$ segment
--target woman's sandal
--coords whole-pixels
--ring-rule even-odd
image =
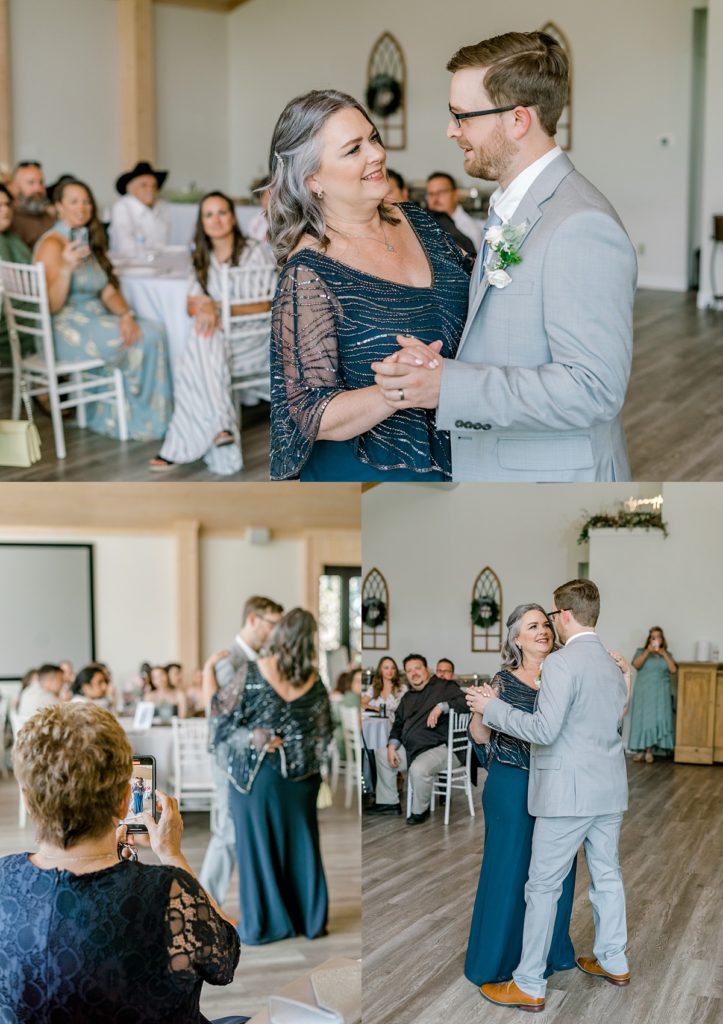
[[[632,761],[636,763],[642,763],[645,759],[645,753],[641,752],[633,754]]]
[[[213,443],[214,447],[220,448],[234,444],[234,438],[230,431],[223,430],[214,439]]]
[[[652,764],[654,761],[654,755],[650,752],[646,752],[645,755],[645,762],[648,764]]]
[[[174,469],[178,464],[166,459],[158,455],[149,460],[148,466],[151,471],[156,472],[165,472]]]

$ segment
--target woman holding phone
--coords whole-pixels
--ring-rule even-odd
[[[649,631],[644,647],[637,649],[633,657],[632,664],[637,671],[632,697],[629,748],[634,751],[633,761],[650,763],[654,762],[654,751],[665,755],[674,749],[675,743],[672,702],[672,677],[677,671],[677,665],[667,649],[667,642],[662,627],[652,627]]]
[[[45,268],[56,358],[60,360],[80,361],[86,358],[101,358],[105,363],[120,367],[123,373],[129,436],[133,441],[163,438],[171,415],[171,381],[163,327],[155,323],[136,319],[122,294],[119,282],[108,256],[105,232],[98,218],[95,201],[88,186],[76,179],[65,179],[56,187],[54,197],[58,220],[51,230],[40,238],[34,250],[34,262],[43,264]],[[118,438],[117,408],[114,404],[99,402],[87,405],[87,420],[90,430]]]
[[[110,712],[88,703],[68,703],[42,709],[19,731],[14,752],[14,768],[37,833],[37,851],[0,857],[0,1005],[16,1022],[37,1020],[40,1005],[43,1019],[87,1021],[133,1020],[135,1024],[152,1024],[169,1020],[203,1024],[199,1003],[203,981],[218,985],[230,984],[239,958],[239,941],[232,923],[200,886],[181,850],[182,821],[176,800],[158,791],[159,822],[147,813],[142,816],[148,833],[127,835],[125,826],[117,826],[129,807],[132,752],[124,730]],[[150,846],[160,862],[159,866],[123,857],[123,842],[131,852],[134,846]]]

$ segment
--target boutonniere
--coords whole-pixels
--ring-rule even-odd
[[[489,284],[499,289],[504,288],[511,283],[512,278],[507,272],[507,268],[522,262],[522,258],[519,254],[519,247],[529,227],[528,221],[524,221],[516,226],[508,223],[493,226],[486,231],[485,238],[489,250],[485,266],[485,276]]]

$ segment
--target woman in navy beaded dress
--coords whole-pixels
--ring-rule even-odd
[[[371,365],[399,350],[397,336],[413,334],[433,346],[421,359],[454,358],[465,323],[471,263],[426,213],[411,203],[387,205],[386,155],[378,133],[363,108],[349,95],[329,90],[312,92],[289,103],[277,123],[272,142],[271,162],[273,173],[269,211],[270,238],[282,270],[273,308],[271,346],[271,478],[278,479],[369,481],[445,481],[451,476],[449,436],[436,429],[434,411],[399,407],[405,402],[402,388],[388,400],[375,383]]]
[[[473,713],[469,729],[470,738],[481,764],[488,771],[482,798],[485,826],[484,852],[471,925],[464,971],[466,977],[476,985],[509,980],[520,959],[525,911],[524,889],[528,877],[535,820],[526,810],[530,754],[528,743],[498,732],[484,725],[481,714],[474,712],[474,691],[469,691],[468,700]],[[535,706],[542,661],[556,646],[552,623],[540,605],[524,604],[514,609],[507,621],[508,634],[503,650],[503,665],[491,684],[501,698],[516,708],[533,713]],[[575,956],[569,933],[577,865],[574,861],[560,895],[546,975],[575,967]]]

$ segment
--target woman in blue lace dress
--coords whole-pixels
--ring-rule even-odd
[[[317,805],[322,769],[333,733],[328,695],[314,665],[316,624],[311,614],[297,607],[286,614],[276,625],[259,659],[242,666],[231,684],[218,690],[212,699],[210,725],[213,750],[229,776],[229,805],[235,828],[239,876],[241,917],[238,930],[243,943],[255,945],[273,942],[300,934],[312,939],[326,934],[328,895],[320,850]]]
[[[111,713],[90,703],[68,703],[42,709],[19,732],[14,753],[14,768],[37,832],[38,850],[0,858],[0,1020],[18,1023],[131,1021],[135,1024],[155,1024],[164,1021],[204,1024],[199,1005],[203,982],[224,986],[232,981],[241,948],[234,927],[198,883],[181,851],[182,820],[175,800],[159,792],[160,821],[144,814],[149,836],[126,836],[124,826],[116,826],[129,807],[132,752],[123,729]],[[153,865],[119,857],[119,841],[130,844],[125,853],[135,853],[131,845],[150,845],[162,863]]]
[[[374,381],[371,364],[399,351],[398,336],[413,334],[434,346],[422,357],[434,364],[438,357],[454,358],[467,313],[469,278],[466,257],[426,213],[413,204],[388,205],[384,200],[389,189],[383,144],[365,110],[351,97],[335,91],[314,91],[289,103],[280,117],[272,139],[272,184],[268,215],[271,242],[282,269],[273,309],[271,349],[271,478],[279,479],[366,481],[370,480],[439,481],[451,478],[449,435],[436,430],[434,411],[405,408],[402,388],[388,400]]]
[[[105,232],[97,216],[95,201],[88,185],[70,178],[59,185],[54,195],[59,218],[54,227],[39,240],[34,251],[34,261],[45,265],[56,359],[78,361],[89,358],[101,358],[107,366],[118,366],[123,374],[129,439],[148,440],[163,437],[171,417],[171,381],[164,328],[159,324],[135,318],[122,294],[119,283],[107,254]],[[87,425],[92,431],[117,438],[119,433],[116,403],[98,402],[87,405]]]
[[[528,877],[535,820],[527,811],[527,795],[530,757],[529,744],[486,727],[481,715],[474,711],[474,689],[468,693],[468,703],[473,713],[469,730],[470,738],[481,764],[487,771],[482,800],[485,823],[484,852],[471,925],[465,964],[465,976],[476,985],[509,980],[520,959],[525,911],[524,889]],[[508,634],[503,650],[503,665],[491,684],[503,701],[531,714],[535,707],[542,661],[555,647],[553,627],[542,606],[524,603],[513,610],[507,621]],[[576,865],[574,861],[560,896],[546,975],[576,967],[569,931],[575,883]]]

